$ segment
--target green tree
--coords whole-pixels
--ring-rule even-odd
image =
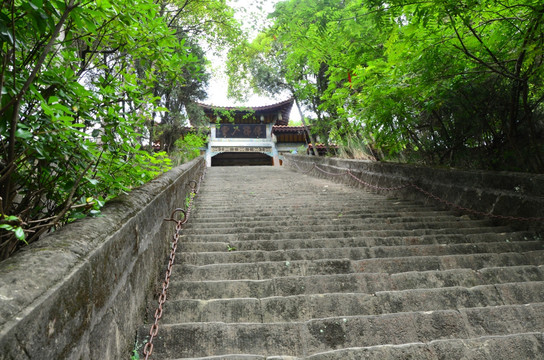
[[[174,141],[181,136],[183,127],[188,126],[190,118],[192,126],[200,127],[207,124],[205,116],[200,107],[194,104],[206,98],[206,90],[210,76],[206,68],[208,61],[205,56],[205,50],[201,46],[207,46],[209,52],[212,48],[218,51],[224,48],[228,48],[237,43],[243,36],[239,25],[234,19],[234,11],[222,0],[206,1],[188,0],[178,1],[162,0],[161,5],[161,13],[166,19],[170,28],[174,29],[176,38],[188,48],[179,55],[185,57],[176,75],[185,81],[172,81],[168,72],[158,72],[154,92],[160,103],[167,111],[154,114],[154,118],[150,125],[151,138],[155,141],[161,141],[162,148],[167,151],[174,149]],[[155,134],[153,128],[156,121],[160,124],[160,138]],[[172,11],[172,3],[177,4],[176,11]]]
[[[180,32],[182,15],[189,19],[189,5],[201,11],[212,2],[194,1],[166,1],[159,3],[151,0],[82,2],[78,0],[27,1],[7,0],[0,4],[0,87],[0,190],[2,218],[0,222],[0,259],[8,256],[23,244],[21,238],[29,244],[51,229],[90,213],[96,213],[104,201],[151,179],[169,167],[169,160],[162,154],[149,153],[143,147],[150,138],[147,128],[156,113],[167,111],[160,92],[156,92],[158,82],[170,83],[174,87],[181,88],[205,75],[202,58]],[[226,10],[225,17],[233,14]]]
[[[484,1],[468,0],[396,1],[363,0],[331,1],[290,0],[278,4],[273,16],[274,23],[266,34],[280,44],[274,46],[281,51],[269,53],[267,74],[278,74],[306,99],[314,104],[324,116],[318,117],[323,129],[342,142],[355,136],[387,156],[399,156],[436,165],[447,165],[531,171],[543,171],[544,138],[543,85],[542,27],[544,8],[541,2],[532,0]],[[273,79],[252,71],[265,82]],[[269,60],[276,57],[281,58],[279,64]]]

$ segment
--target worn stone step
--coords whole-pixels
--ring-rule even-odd
[[[320,212],[327,213],[332,213],[343,210],[348,214],[353,214],[357,212],[375,212],[400,211],[404,212],[411,211],[426,211],[430,210],[429,208],[413,202],[402,203],[394,201],[385,201],[379,202],[375,200],[366,198],[357,199],[349,198],[332,201],[320,201],[316,199],[312,202],[307,200],[298,202],[290,199],[287,201],[273,203],[260,199],[255,203],[249,203],[243,200],[237,201],[229,198],[230,203],[219,203],[215,201],[213,204],[207,205],[198,202],[195,206],[198,212],[207,214],[216,213],[226,213],[231,212],[256,214],[281,213],[296,211],[306,212],[315,214]],[[231,203],[235,201],[235,205]]]
[[[224,193],[210,192],[208,191],[199,193],[203,199],[199,201],[205,206],[211,206],[218,203],[222,205],[227,204],[231,200],[242,200],[250,205],[257,204],[269,203],[273,204],[289,202],[294,203],[300,202],[305,203],[313,203],[320,201],[327,203],[337,203],[343,199],[348,199],[356,201],[368,199],[371,200],[384,199],[383,196],[369,192],[363,191],[345,191],[347,188],[338,188],[322,187],[318,189],[297,186],[293,189],[284,189],[281,191],[263,192],[263,189],[249,190],[233,189],[227,192],[225,188]],[[401,200],[392,196],[386,199],[400,203],[408,203],[411,201]]]
[[[235,212],[226,210],[221,212],[213,210],[205,212],[200,209],[197,205],[191,216],[191,223],[203,224],[210,223],[227,223],[261,221],[289,221],[294,218],[292,213],[296,211],[296,219],[313,223],[319,223],[324,220],[331,219],[336,219],[340,220],[347,219],[363,219],[390,218],[416,217],[451,216],[453,217],[468,216],[460,215],[456,212],[444,210],[440,211],[432,210],[428,208],[397,209],[389,207],[382,207],[374,209],[357,210],[347,206],[339,209],[319,209],[316,217],[316,211],[305,211],[308,209],[301,209],[304,211],[286,210],[285,206],[280,209],[272,210],[268,208],[259,212]]]
[[[262,280],[209,280],[187,281],[174,276],[171,281],[169,289],[169,298],[174,299],[200,299],[205,300],[243,297],[248,298],[259,298],[311,294],[342,293],[356,292],[370,294],[374,294],[381,291],[440,288],[445,287],[472,287],[505,283],[544,281],[544,266],[527,266],[517,266],[486,268],[478,270],[466,269],[436,270],[420,272],[414,271],[396,274],[378,273],[361,273],[283,277],[278,277]]]
[[[211,168],[197,197],[189,221],[183,228],[154,350],[154,359],[238,359],[242,360],[347,359],[496,359],[538,358],[544,347],[544,254],[542,237],[532,231],[513,231],[510,227],[445,209],[439,203],[407,201],[385,196],[272,167],[234,168]],[[150,331],[147,325],[137,337],[143,341]]]
[[[257,234],[278,234],[297,232],[311,233],[332,232],[351,232],[386,229],[391,230],[435,229],[452,228],[465,228],[484,227],[490,224],[486,221],[465,221],[457,219],[443,218],[425,220],[421,219],[410,222],[379,221],[366,223],[362,222],[340,223],[334,223],[318,225],[306,225],[295,220],[288,225],[281,226],[272,224],[265,226],[232,226],[223,228],[217,227],[186,228],[184,232],[184,236],[197,236],[202,235],[206,236],[220,234],[220,235]]]
[[[465,228],[461,227],[423,228],[414,226],[414,229],[391,229],[386,227],[371,229],[352,231],[298,231],[274,233],[254,233],[193,235],[184,233],[179,237],[184,242],[216,242],[218,241],[231,243],[235,241],[275,240],[296,239],[345,238],[361,237],[408,236],[412,237],[417,236],[451,234],[469,234],[488,233],[492,231],[505,232],[511,230],[507,227],[469,227]]]
[[[285,204],[273,207],[269,206],[257,207],[251,207],[245,206],[240,208],[232,207],[212,207],[203,210],[199,203],[195,203],[195,210],[193,216],[199,220],[210,218],[236,218],[276,216],[286,216],[294,212],[303,216],[311,218],[346,216],[350,215],[366,217],[371,216],[379,216],[412,213],[412,215],[420,212],[426,214],[431,210],[437,211],[437,213],[451,214],[451,211],[430,208],[412,204],[403,206],[396,206],[392,204],[354,204],[346,201],[334,207],[326,207],[322,204],[312,205],[293,205]]]
[[[329,274],[340,274],[353,273],[355,262],[345,259],[339,260],[329,260],[272,262],[231,264],[215,264],[199,266],[185,264],[181,265],[174,265],[174,271],[181,273],[188,280],[213,280],[262,279],[285,276],[299,276]]]
[[[355,261],[353,265],[356,270],[360,272],[374,272],[399,273],[409,271],[420,271],[441,269],[442,270],[460,268],[475,269],[473,270],[489,267],[527,265],[541,265],[544,254],[542,250],[519,253],[507,253],[497,254],[493,253],[481,254],[459,255],[433,256],[421,256],[378,259],[367,259]]]
[[[237,198],[235,191],[228,194],[230,195],[222,201],[216,197],[208,196],[208,200],[199,195],[197,207],[202,211],[208,211],[218,209],[223,210],[234,209],[241,210],[250,208],[254,210],[281,209],[285,207],[291,210],[297,210],[308,208],[319,209],[325,211],[330,211],[337,207],[352,211],[356,210],[373,209],[384,209],[391,208],[395,210],[410,209],[425,210],[429,210],[429,204],[424,205],[421,202],[409,200],[400,200],[395,198],[355,191],[351,191],[343,196],[329,193],[318,196],[314,194],[308,194],[304,196],[288,195],[282,198],[275,198],[278,192],[270,193],[275,200],[265,198],[261,189],[261,194],[252,199],[245,199],[238,197],[239,202],[234,200]]]
[[[309,221],[318,221],[328,218],[351,218],[355,219],[409,217],[420,216],[438,216],[467,217],[470,215],[465,215],[458,212],[444,210],[416,207],[399,209],[393,206],[382,205],[378,207],[371,207],[357,208],[346,202],[343,207],[331,208],[298,206],[291,208],[286,205],[278,207],[268,207],[256,210],[255,209],[219,210],[216,208],[205,211],[199,208],[198,203],[194,209],[193,217],[200,222],[225,222],[242,221],[248,219],[250,221],[259,219],[264,220],[277,221],[285,220],[294,217],[290,214],[296,213],[302,219]]]
[[[452,360],[467,359],[490,360],[532,360],[540,358],[544,352],[544,332],[532,332],[498,336],[485,336],[467,339],[457,339],[437,340],[426,343],[416,343],[396,345],[380,345],[369,347],[333,350],[303,358],[310,360],[358,360],[362,359],[377,360],[409,359],[428,360]],[[259,359],[257,356],[252,359]]]
[[[371,294],[365,293],[334,293],[281,296],[258,298],[240,298],[205,300],[186,299],[170,301],[164,308],[163,318],[166,323],[199,322],[224,322],[228,323],[243,322],[263,323],[304,321],[319,318],[364,315],[379,315],[405,312],[428,311],[536,303],[543,301],[544,282],[511,283],[477,286],[472,288],[458,287],[423,289],[414,289],[398,291],[382,291]]]
[[[411,271],[445,270],[459,268],[472,269],[476,270],[491,267],[529,265],[540,265],[544,252],[540,250],[521,253],[508,253],[496,254],[492,253],[436,256],[420,256],[389,258],[379,258],[359,260],[339,259],[290,261],[274,262],[244,263],[214,264],[199,266],[185,264],[174,266],[176,272],[182,273],[186,280],[232,280],[251,279],[255,280],[289,276],[304,276],[357,273],[361,272],[376,273],[399,273]]]
[[[313,224],[320,225],[329,222],[348,222],[350,221],[355,222],[362,221],[366,222],[379,221],[393,221],[398,218],[397,222],[409,217],[412,218],[417,217],[425,219],[431,217],[449,217],[452,219],[470,220],[469,216],[459,213],[430,211],[407,210],[397,211],[390,209],[368,209],[357,211],[347,211],[344,209],[337,209],[329,211],[306,209],[301,209],[294,211],[298,216],[294,217],[287,214],[294,212],[284,208],[276,210],[270,208],[261,212],[254,211],[230,212],[211,211],[204,213],[200,212],[196,208],[191,215],[191,222],[205,226],[211,222],[218,225],[225,224],[228,228],[229,224],[253,223],[254,221],[258,222],[255,226],[260,225],[259,222],[287,222],[298,221],[305,222],[312,226]]]
[[[202,218],[195,220],[192,216],[184,228],[191,229],[208,228],[212,222],[215,226],[223,228],[228,226],[241,227],[246,227],[251,226],[258,227],[270,225],[281,226],[287,226],[295,222],[308,226],[328,224],[333,223],[349,224],[353,222],[366,223],[378,221],[388,221],[392,223],[407,222],[413,222],[421,219],[424,221],[434,218],[441,220],[459,218],[454,215],[449,213],[438,213],[434,211],[430,212],[422,212],[415,214],[414,212],[398,213],[389,212],[377,213],[363,213],[346,214],[339,212],[316,218],[314,215],[300,216],[295,217],[274,215],[266,216],[252,216],[247,218],[225,217]],[[461,216],[465,221],[468,218]]]
[[[539,359],[544,351],[544,332],[532,332],[498,336],[485,336],[467,339],[456,339],[436,340],[425,343],[417,342],[408,344],[392,345],[388,344],[365,347],[354,347],[347,349],[332,350],[304,357],[278,356],[268,356],[244,354],[233,354],[214,356],[183,358],[177,358],[176,360],[277,360],[359,360],[363,359],[372,360],[391,360],[406,359],[429,360],[453,360],[466,359],[489,360],[532,360]]]
[[[316,248],[270,251],[255,250],[247,251],[202,252],[184,253],[178,254],[184,264],[199,265],[226,263],[243,263],[265,261],[285,261],[331,259],[346,259],[355,260],[375,258],[386,258],[390,257],[443,255],[466,254],[520,252],[544,249],[544,243],[540,241],[523,241],[519,242],[506,242],[458,244],[440,244],[418,245],[388,246],[356,247]]]
[[[345,349],[389,344],[394,345],[420,343],[425,343],[437,340],[458,339],[468,339],[486,336],[504,336],[509,334],[542,332],[544,328],[544,303],[523,305],[511,305],[491,307],[400,313],[375,316],[336,317],[298,322],[261,324],[257,323],[224,323],[220,322],[200,323],[165,324],[160,327],[160,336],[155,338],[154,347],[157,358],[173,358],[216,356],[231,354],[252,354],[264,356],[293,356],[304,357],[337,349]],[[141,328],[143,333],[149,332],[148,328]]]
[[[447,244],[463,244],[497,242],[536,241],[542,241],[529,232],[521,231],[519,232],[500,233],[458,234],[426,235],[418,236],[365,237],[322,239],[302,239],[239,241],[229,242],[184,242],[179,244],[178,248],[181,253],[186,252],[214,252],[237,251],[246,251],[257,250],[270,251],[302,249],[349,247],[393,246],[412,245]]]

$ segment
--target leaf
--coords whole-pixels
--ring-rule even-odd
[[[10,44],[14,45],[14,41],[12,33],[1,20],[0,22],[0,36],[6,40],[8,40]]]
[[[90,178],[87,178],[87,180],[91,185],[95,186],[99,184],[99,180]],[[93,198],[89,198],[87,199],[91,199]]]
[[[15,136],[26,140],[31,139],[33,138],[33,134],[29,131],[28,131],[20,128],[16,130]]]
[[[25,235],[24,231],[21,227],[17,227],[14,232],[15,236],[18,240],[26,242],[25,239],[26,236]]]
[[[70,214],[70,218],[73,220],[76,220],[85,218],[87,216],[83,213],[79,212],[75,212],[75,213]]]
[[[19,221],[19,218],[17,216],[11,215],[3,215],[1,216],[5,219],[4,220],[9,222],[14,221]]]

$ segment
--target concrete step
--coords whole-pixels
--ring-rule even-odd
[[[452,310],[422,311],[380,315],[335,317],[299,322],[273,323],[226,323],[218,322],[165,324],[160,327],[161,335],[154,340],[154,353],[157,358],[165,359],[218,356],[229,354],[251,354],[263,356],[286,356],[305,357],[337,349],[344,349],[374,346],[425,343],[438,340],[469,339],[487,336],[504,336],[515,334],[543,332],[544,327],[544,303],[468,308]],[[145,333],[149,330],[142,328],[141,332]]]
[[[286,296],[310,294],[345,293],[360,293],[373,294],[383,291],[418,289],[427,289],[447,287],[462,287],[469,288],[478,286],[520,282],[535,282],[544,281],[544,266],[525,265],[504,267],[486,268],[477,270],[467,269],[435,270],[420,272],[414,271],[396,274],[378,273],[359,273],[324,275],[282,277],[260,280],[209,280],[187,281],[174,276],[170,284],[169,293],[171,299],[200,299],[204,300],[238,298],[262,298],[278,296]]]
[[[299,260],[338,259],[360,260],[362,259],[436,255],[436,256],[460,254],[501,253],[521,252],[544,249],[544,243],[540,241],[522,241],[520,242],[502,242],[470,244],[441,244],[419,245],[387,246],[357,247],[317,248],[269,251],[258,250],[244,251],[204,252],[180,253],[179,257],[184,264],[199,265],[230,263],[275,262],[295,261]]]
[[[204,300],[188,299],[172,300],[165,305],[163,319],[168,323],[198,322],[253,323],[295,322],[321,318],[365,315],[376,315],[420,311],[430,311],[536,303],[542,300],[544,292],[544,281],[539,282],[511,283],[475,286],[471,288],[457,287],[426,289],[415,289],[396,291],[383,291],[370,294],[366,293],[337,293],[311,294],[257,298],[239,298]]]
[[[392,274],[413,271],[446,270],[460,268],[476,270],[491,267],[529,265],[540,265],[544,252],[540,250],[520,253],[506,253],[498,254],[492,253],[436,256],[419,256],[355,260],[343,259],[303,260],[272,262],[242,263],[213,264],[199,266],[184,264],[174,266],[174,270],[184,276],[186,280],[238,280],[247,279],[258,280],[289,276],[305,276],[359,273],[363,272],[372,273],[387,273]]]

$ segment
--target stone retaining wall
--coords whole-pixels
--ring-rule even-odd
[[[373,185],[381,187],[394,187],[408,183],[412,183],[429,192],[445,200],[463,207],[490,214],[520,217],[535,217],[544,218],[544,175],[521,173],[481,171],[466,171],[451,169],[441,169],[402,164],[320,157],[318,158],[299,155],[286,155],[285,165],[299,172],[311,169],[314,163],[322,169],[331,173],[339,173],[348,169],[357,177]],[[429,203],[439,203],[411,187],[400,190],[390,191],[367,188],[372,191],[401,198],[419,200]],[[321,177],[359,187],[364,186],[348,175],[340,176],[333,176],[314,169],[309,173],[313,176]],[[542,226],[542,221],[521,223]]]
[[[174,228],[173,223],[163,221],[177,207],[184,207],[186,197],[190,192],[189,181],[198,179],[205,166],[205,159],[201,157],[174,169],[138,189],[109,203],[103,208],[102,217],[84,219],[71,224],[35,243],[8,260],[0,262],[0,359],[128,359],[135,342],[136,329],[144,323],[145,307],[156,292],[159,271],[164,271]]]

